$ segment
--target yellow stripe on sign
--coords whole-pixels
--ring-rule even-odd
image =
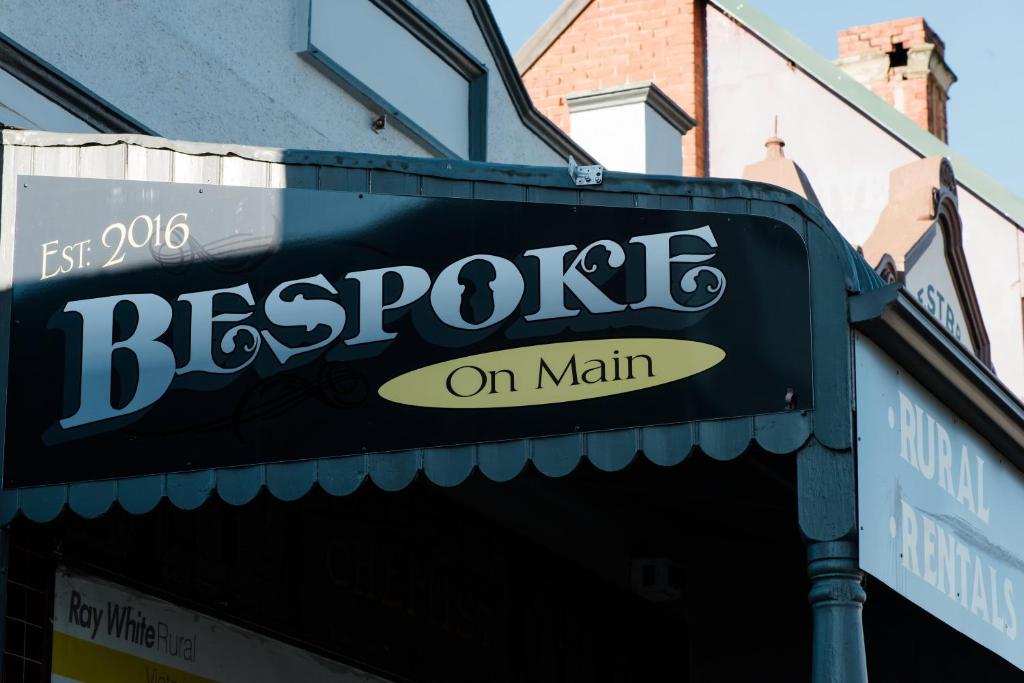
[[[83,640],[63,633],[53,632],[52,673],[84,683],[191,683],[217,683],[213,680],[160,664],[92,642]]]

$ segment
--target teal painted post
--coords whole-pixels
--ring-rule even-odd
[[[8,582],[10,553],[10,527],[4,524],[0,529],[0,672],[2,672],[4,663],[3,658],[6,645],[6,626]]]
[[[867,595],[862,585],[863,573],[859,570],[855,542],[835,541],[808,544],[808,571],[811,581],[809,597],[813,612],[812,677],[813,683],[865,683],[868,681],[862,615],[862,607]]]
[[[867,675],[862,610],[866,595],[862,585],[863,573],[859,570],[857,548],[855,467],[853,452],[830,450],[812,438],[797,454],[799,523],[807,549],[808,572],[811,584],[809,596],[813,614],[812,679],[815,683],[866,683]]]

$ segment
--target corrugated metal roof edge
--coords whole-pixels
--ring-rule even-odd
[[[959,343],[903,288],[894,284],[880,289],[848,297],[848,306],[851,325],[868,336],[921,383],[1019,468],[1024,470],[1024,402],[987,367]]]
[[[477,470],[492,480],[503,481],[518,475],[529,460],[537,470],[552,478],[570,473],[585,457],[601,470],[613,471],[626,466],[640,453],[659,465],[676,464],[696,450],[721,461],[738,457],[752,442],[771,453],[791,453],[819,437],[827,448],[848,448],[848,435],[842,420],[825,419],[823,432],[814,428],[815,414],[782,412],[750,417],[519,440],[510,442],[362,455],[171,474],[0,491],[0,525],[20,514],[38,523],[53,519],[67,507],[84,518],[102,515],[116,503],[133,515],[149,511],[165,498],[181,509],[197,508],[215,492],[228,503],[240,505],[252,500],[264,488],[283,501],[303,496],[315,485],[333,495],[347,495],[369,480],[384,490],[397,490],[411,484],[422,471],[436,485],[455,486]],[[506,165],[476,162],[280,149],[176,141],[137,135],[99,134],[64,134],[5,129],[2,136],[6,146],[82,146],[128,144],[195,155],[232,156],[268,162],[369,169],[369,176],[388,171],[479,183],[481,187],[500,184],[523,186],[522,201],[528,201],[527,186],[577,192],[577,203],[585,195],[607,195],[610,204],[640,206],[640,195],[687,196],[694,210],[737,210],[816,225],[815,244],[830,245],[831,256],[818,247],[809,254],[819,267],[839,266],[843,272],[828,276],[849,294],[884,286],[879,277],[845,241],[818,208],[788,190],[765,184],[729,179],[703,179],[618,173],[606,174],[604,185],[577,189],[565,168]],[[834,313],[845,322],[845,314],[820,297],[812,306],[822,320]],[[822,403],[829,405],[842,400],[840,392]],[[842,362],[831,357],[830,366]]]
[[[841,97],[911,149],[922,156],[938,155],[948,157],[954,166],[958,183],[1018,227],[1024,230],[1024,200],[939,139],[916,124],[798,38],[781,27],[744,0],[708,0],[714,5],[746,27],[772,48],[791,60],[807,74]]]
[[[185,154],[215,156],[233,156],[262,162],[387,170],[421,174],[440,178],[497,182],[577,190],[565,167],[532,166],[461,160],[394,156],[334,151],[303,150],[208,142],[180,141],[138,134],[72,134],[7,128],[2,131],[2,144],[44,147],[129,144],[152,149],[164,149]],[[586,187],[586,191],[629,192],[706,197],[767,200],[790,206],[821,227],[838,251],[845,252],[847,287],[851,292],[867,291],[885,284],[838,231],[820,208],[787,189],[765,183],[737,179],[652,175],[609,171],[605,173],[603,185]]]

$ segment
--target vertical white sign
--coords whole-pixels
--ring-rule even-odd
[[[1024,474],[912,378],[873,343],[859,335],[855,339],[858,489],[861,568],[944,622],[1024,670],[1024,520]]]

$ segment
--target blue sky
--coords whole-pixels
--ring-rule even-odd
[[[946,62],[960,79],[951,88],[948,108],[950,145],[1020,196],[1024,196],[1024,62],[1020,34],[1024,21],[1024,2],[1017,0],[986,0],[970,3],[955,0],[859,0],[855,3],[809,3],[805,0],[751,0],[755,7],[831,60],[837,56],[836,34],[841,28],[910,16],[923,16],[946,44]],[[514,53],[560,4],[561,0],[489,0],[510,49]]]

